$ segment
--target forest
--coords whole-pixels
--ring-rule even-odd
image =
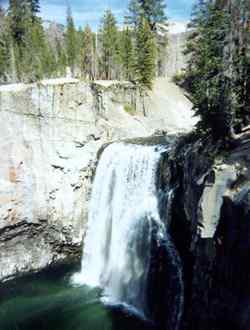
[[[166,24],[165,5],[163,0],[151,1],[131,0],[123,27],[119,28],[116,19],[111,10],[107,9],[104,14],[97,32],[92,31],[90,26],[76,28],[70,7],[68,7],[66,15],[66,26],[62,26],[52,21],[46,29],[42,20],[39,16],[40,8],[39,0],[10,0],[8,9],[5,11],[0,7],[0,83],[21,82],[32,82],[46,78],[61,77],[66,75],[91,80],[97,79],[112,80],[128,80],[136,82],[142,87],[151,88],[153,79],[157,74],[157,69],[160,64],[162,54],[158,44],[156,31],[158,22]],[[164,46],[167,47],[167,38]]]
[[[67,76],[91,80],[127,80],[137,84],[143,90],[152,89],[154,78],[161,75],[161,63],[164,59],[168,42],[167,34],[164,40],[164,45],[160,44],[157,35],[157,24],[168,24],[166,13],[166,4],[164,0],[130,0],[122,28],[118,26],[117,20],[111,10],[107,9],[104,14],[97,32],[92,31],[89,25],[77,29],[69,6],[66,15],[66,26],[62,26],[54,22],[45,27],[39,15],[40,9],[39,0],[10,0],[8,10],[0,9],[0,83],[21,82],[34,82],[42,79]],[[187,40],[186,45],[183,51],[187,58],[187,67],[175,77],[175,81],[187,90],[195,109],[196,115],[200,118],[197,128],[198,132],[212,135],[216,139],[236,139],[237,135],[250,124],[250,27],[249,21],[250,13],[250,4],[248,0],[241,0],[234,2],[199,0],[194,6],[191,19],[188,25]]]
[[[189,92],[197,115],[201,117],[198,126],[198,132],[212,135],[216,139],[220,139],[237,140],[241,131],[245,131],[250,122],[250,3],[248,0],[230,1],[206,1],[200,0],[193,9],[193,13],[188,27],[189,33],[186,46],[184,52],[188,58],[188,62],[186,70],[178,78]]]

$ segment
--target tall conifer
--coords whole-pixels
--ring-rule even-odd
[[[65,36],[66,49],[67,59],[67,63],[71,71],[72,76],[74,76],[76,68],[77,58],[77,41],[78,43],[77,35],[77,31],[76,31],[72,14],[70,7],[68,7],[67,12],[67,24]]]
[[[101,72],[101,76],[105,79],[109,80],[115,78],[116,74],[116,66],[118,62],[119,45],[118,44],[118,31],[115,18],[111,10],[107,10],[104,15],[101,28],[99,33],[101,48],[100,53],[101,51],[100,58],[99,69]]]
[[[87,25],[84,30],[83,33],[83,40],[82,53],[82,57],[81,62],[82,72],[85,78],[92,79],[94,79],[94,65],[95,60],[94,55],[95,57],[94,50],[93,34],[89,25]]]
[[[122,75],[124,79],[129,80],[133,80],[134,78],[134,74],[133,74],[135,62],[135,54],[132,37],[132,32],[127,26],[122,32],[120,50],[121,59],[122,67]]]
[[[154,34],[151,30],[148,21],[141,15],[139,25],[136,32],[136,63],[135,67],[136,71],[136,78],[137,82],[142,89],[152,89],[153,85],[153,81],[155,77],[156,73],[156,43]]]

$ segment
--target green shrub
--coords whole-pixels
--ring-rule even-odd
[[[182,85],[185,80],[185,72],[179,72],[175,74],[172,79],[174,83],[178,85]]]
[[[129,104],[125,104],[124,106],[124,110],[131,115],[135,115],[136,111],[135,107]]]

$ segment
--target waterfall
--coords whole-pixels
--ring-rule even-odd
[[[146,316],[150,317],[148,294],[148,288],[152,247],[153,241],[158,244],[166,238],[166,228],[159,215],[158,194],[156,181],[159,162],[162,154],[166,149],[166,147],[118,143],[112,143],[103,152],[98,165],[93,185],[92,195],[89,210],[89,219],[83,255],[81,272],[73,277],[75,282],[95,287],[101,287],[104,292],[105,301],[112,303],[124,303],[134,307]]]

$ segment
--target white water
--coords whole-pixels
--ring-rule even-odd
[[[81,273],[76,275],[74,279],[77,283],[82,283],[92,286],[98,286],[104,289],[105,300],[111,303],[116,302],[121,302],[129,304],[137,308],[147,315],[147,301],[146,297],[148,273],[150,262],[152,231],[152,225],[157,223],[159,240],[165,235],[165,228],[159,217],[156,186],[156,171],[163,150],[158,147],[118,143],[114,143],[105,149],[100,159],[95,177],[89,211],[89,223],[85,243]]]

